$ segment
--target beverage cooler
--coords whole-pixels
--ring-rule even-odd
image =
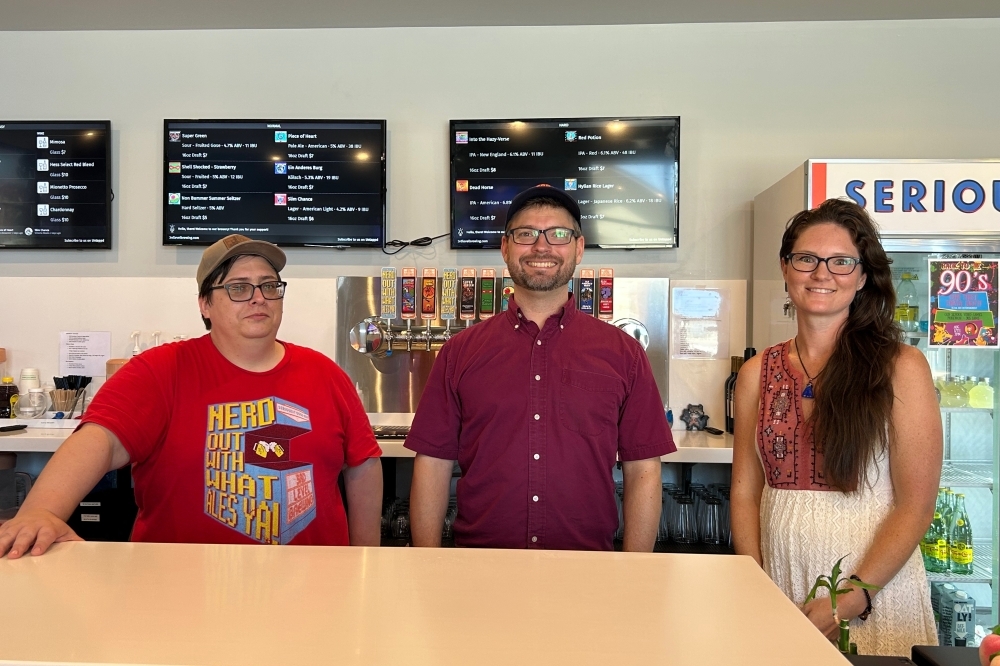
[[[939,397],[943,432],[944,460],[935,519],[921,546],[939,625],[941,644],[965,644],[957,629],[952,627],[942,599],[972,600],[978,626],[990,627],[998,622],[998,518],[1000,510],[993,480],[1000,476],[1000,405],[996,388],[1000,373],[997,333],[997,267],[1000,256],[1000,162],[943,160],[829,160],[810,160],[754,199],[753,287],[751,293],[753,345],[760,349],[795,336],[795,312],[788,306],[778,259],[781,236],[789,219],[799,211],[817,206],[828,198],[848,198],[865,207],[879,225],[883,244],[891,258],[897,300],[896,317],[904,331],[905,341],[923,351],[930,365]]]

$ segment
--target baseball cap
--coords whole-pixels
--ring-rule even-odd
[[[579,225],[581,217],[579,206],[573,198],[561,189],[545,184],[540,184],[521,192],[514,197],[507,210],[505,225],[505,231],[514,216],[532,199],[544,197],[552,199],[560,203],[563,208],[567,210]]]
[[[250,255],[263,257],[273,266],[275,270],[280,272],[286,264],[286,255],[278,246],[266,241],[255,240],[239,234],[231,234],[210,245],[203,253],[197,272],[196,278],[200,288],[206,278],[217,268],[228,259],[235,256]]]

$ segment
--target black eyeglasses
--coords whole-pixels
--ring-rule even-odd
[[[256,285],[249,283],[235,283],[216,286],[209,289],[212,290],[225,289],[231,301],[236,302],[246,302],[252,300],[255,290],[259,289],[264,299],[269,300],[279,300],[283,298],[285,289],[287,283],[283,281],[269,281]]]
[[[821,263],[825,263],[829,272],[838,275],[848,275],[853,273],[862,262],[860,258],[847,256],[833,256],[825,258],[807,253],[791,253],[785,256],[785,261],[790,264],[792,268],[800,272],[814,272]]]
[[[551,245],[566,245],[580,235],[575,230],[567,228],[557,227],[541,230],[528,227],[522,227],[507,231],[506,234],[510,236],[514,243],[521,245],[534,245],[540,236],[544,235],[547,242]]]

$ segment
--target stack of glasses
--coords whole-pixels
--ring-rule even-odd
[[[712,484],[707,487],[701,484],[690,484],[686,492],[673,484],[663,484],[663,501],[661,518],[657,540],[664,543],[670,541],[680,544],[692,544],[699,543],[732,547],[732,541],[729,517],[729,486],[721,484]]]

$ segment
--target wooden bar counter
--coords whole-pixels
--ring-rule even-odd
[[[48,555],[0,561],[0,664],[36,662],[231,666],[320,664],[423,665],[537,664],[806,665],[847,664],[835,649],[780,592],[750,558],[731,556],[449,549],[281,547],[77,542],[56,545]]]

